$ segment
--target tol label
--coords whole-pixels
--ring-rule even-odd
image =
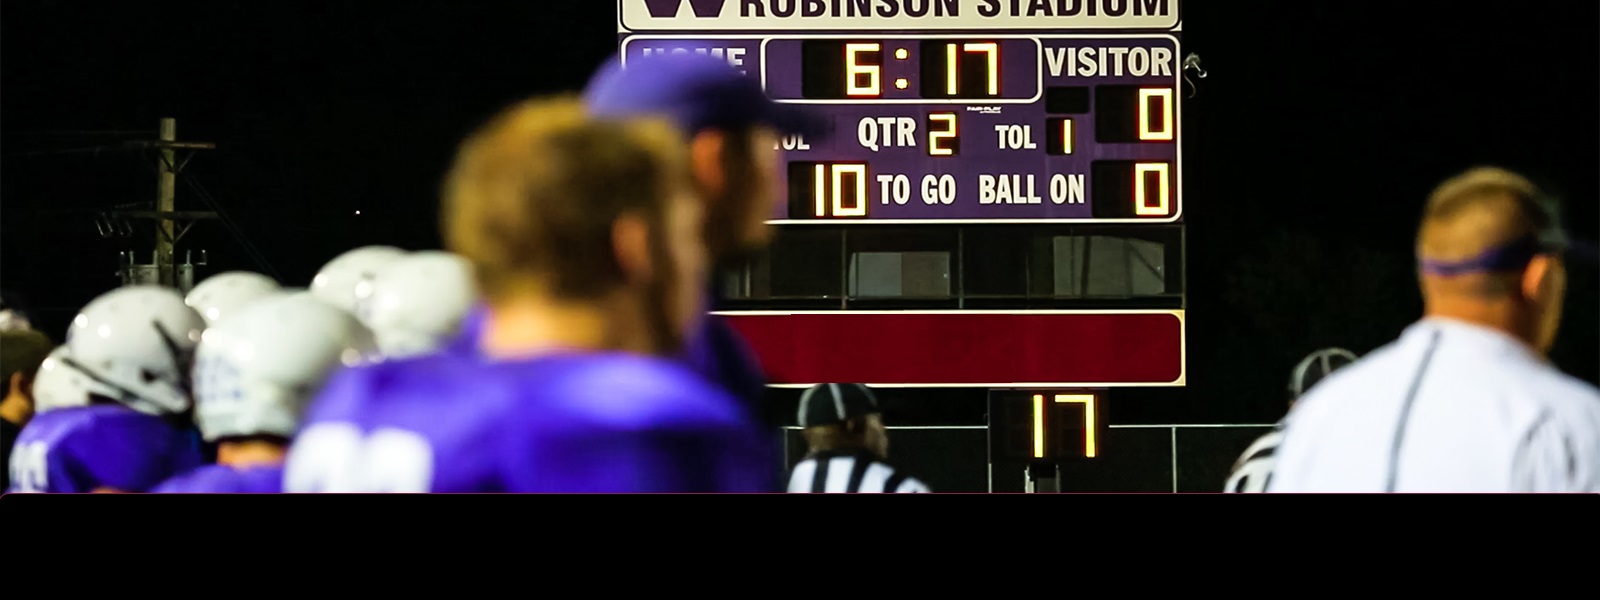
[[[779,142],[775,145],[774,149],[779,149],[787,151],[804,151],[812,148],[802,135],[788,135],[781,138]]]
[[[998,148],[1002,150],[1036,150],[1037,146],[1032,135],[1031,126],[1027,125],[995,125],[998,143]]]

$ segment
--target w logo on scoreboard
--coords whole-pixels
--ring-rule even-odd
[[[653,18],[676,18],[683,0],[644,0],[649,14]],[[688,0],[695,17],[700,18],[715,18],[720,16],[726,0]]]

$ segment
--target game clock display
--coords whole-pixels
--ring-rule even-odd
[[[988,407],[991,459],[1026,462],[1044,461],[1055,462],[1098,458],[1104,455],[1104,444],[1108,422],[1102,394],[1091,390],[1028,390],[991,391]]]
[[[1169,223],[1181,220],[1180,59],[1178,39],[1169,35],[1102,35],[1049,36],[875,35],[706,36],[698,38],[634,35],[623,39],[623,61],[658,52],[716,53],[759,80],[776,101],[804,105],[825,116],[832,130],[826,139],[783,138],[784,167],[780,172],[787,198],[768,221],[773,224],[1027,222]]]
[[[958,99],[983,100],[1005,98],[1000,85],[1000,61],[1002,41],[948,39],[898,43],[833,40],[800,40],[801,66],[801,96],[806,99],[866,99],[883,98]],[[1004,46],[1014,52],[1036,53],[1035,44],[1022,40],[1007,40]],[[1030,81],[1027,87],[1016,85],[1007,90],[1025,100],[1034,94]],[[915,70],[910,69],[913,48],[921,58]],[[890,82],[885,80],[885,70],[896,75]],[[888,88],[905,92],[885,94]],[[912,80],[920,82],[913,90]]]

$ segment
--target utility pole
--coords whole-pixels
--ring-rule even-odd
[[[176,177],[175,151],[169,144],[176,142],[176,123],[174,118],[161,118],[158,138],[161,143],[158,177],[156,211],[160,217],[157,223],[155,260],[157,264],[160,285],[171,287],[176,287],[174,245],[175,239],[174,222],[171,217],[175,211]]]
[[[89,209],[94,215],[94,222],[102,238],[133,238],[136,228],[131,221],[153,221],[155,238],[155,251],[149,264],[137,261],[138,251],[120,251],[118,275],[124,285],[159,285],[176,288],[186,293],[193,283],[194,267],[206,264],[205,251],[201,249],[201,262],[191,262],[188,251],[182,264],[177,262],[176,245],[197,222],[203,220],[220,220],[266,271],[277,277],[260,253],[244,237],[237,225],[220,213],[221,208],[205,189],[192,179],[188,181],[201,201],[215,210],[177,210],[175,201],[178,179],[191,159],[200,151],[216,149],[212,142],[178,142],[175,118],[161,118],[155,139],[139,139],[105,143],[88,147],[36,152],[30,154],[69,154],[119,152],[137,155],[143,163],[153,157],[156,161],[157,185],[155,202],[139,202],[119,205],[109,209]],[[82,132],[87,133],[150,133],[142,131]]]
[[[147,158],[153,150],[156,157],[157,181],[157,196],[151,210],[114,210],[102,212],[103,218],[122,220],[145,220],[154,222],[155,248],[152,264],[138,263],[132,252],[122,252],[120,275],[125,284],[157,284],[186,292],[192,283],[194,263],[187,261],[182,265],[177,264],[175,247],[197,220],[216,220],[220,216],[214,211],[177,211],[175,205],[177,178],[197,151],[214,149],[214,144],[207,142],[178,142],[176,134],[176,119],[163,117],[159,122],[158,137],[152,141],[129,141],[121,144],[120,149],[139,152]]]

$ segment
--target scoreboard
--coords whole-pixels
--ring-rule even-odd
[[[772,255],[786,258],[743,280],[753,289],[740,310],[722,312],[758,354],[777,387],[851,381],[882,387],[1033,389],[1185,386],[1186,330],[1183,309],[1182,63],[1179,0],[619,0],[619,54],[624,65],[655,54],[696,53],[718,57],[759,82],[774,101],[807,106],[823,116],[830,132],[816,140],[794,135],[780,140],[782,200],[767,221],[794,234],[778,236]]]
[[[700,53],[719,57],[759,81],[773,100],[807,106],[826,118],[830,134],[816,140],[794,135],[781,139],[783,197],[767,222],[793,233],[787,248],[781,233],[763,270],[747,266],[742,286],[766,288],[741,299],[749,309],[718,312],[752,347],[774,387],[800,388],[819,383],[856,382],[879,388],[972,388],[986,398],[986,452],[990,484],[1026,464],[1032,481],[1040,464],[1105,463],[1109,437],[1106,404],[1110,388],[1186,386],[1186,325],[1181,304],[1144,305],[1183,297],[1182,75],[1179,0],[620,0],[618,14],[620,55],[624,64],[658,53]]]
[[[747,280],[786,290],[744,300],[746,309],[722,312],[755,350],[778,388],[825,382],[853,381],[881,387],[1084,389],[1186,385],[1186,328],[1182,297],[1183,213],[1181,25],[1178,0],[619,0],[619,53],[623,64],[660,53],[698,53],[718,57],[754,79],[778,102],[805,105],[825,117],[830,133],[816,140],[792,135],[781,140],[783,201],[777,203],[767,223],[795,232],[789,243],[803,244],[808,231],[839,242],[781,249],[811,263],[841,265],[804,273],[793,259]],[[920,239],[906,229],[926,225],[957,229],[952,245],[911,241],[943,235],[929,228]],[[1030,287],[978,289],[977,275]],[[985,296],[982,305],[914,303]],[[907,299],[881,311],[884,292]],[[1010,251],[987,241],[998,237],[1016,239]]]
[[[1096,223],[1174,223],[1182,217],[1181,110],[1178,100],[1182,70],[1175,2],[1135,0],[874,0],[661,1],[623,0],[620,9],[622,61],[666,51],[716,54],[759,80],[774,100],[811,106],[828,118],[832,133],[825,139],[784,138],[786,200],[770,217],[773,224]],[[1092,31],[1133,27],[1138,33]],[[743,23],[762,32],[735,33]]]

